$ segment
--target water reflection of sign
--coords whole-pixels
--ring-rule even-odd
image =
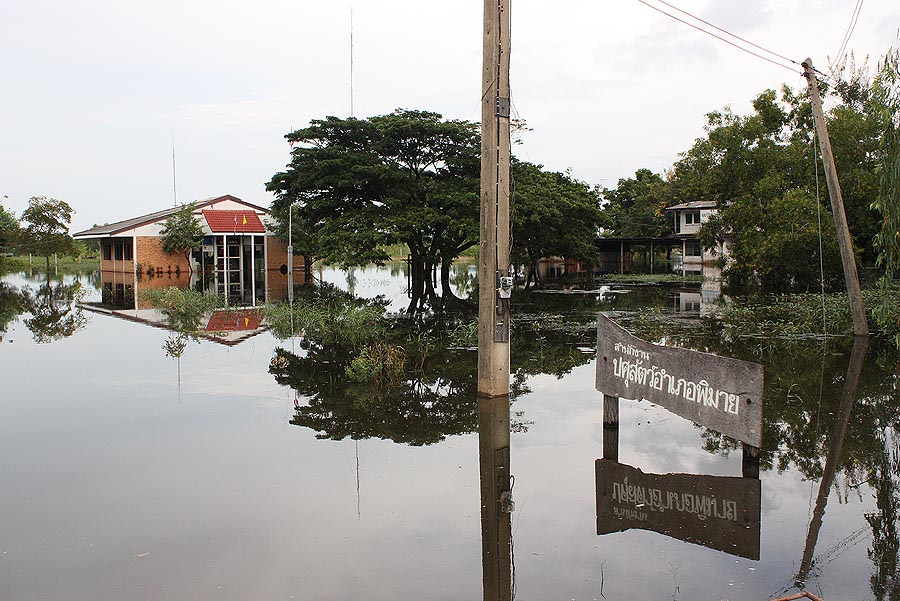
[[[763,401],[763,366],[757,364],[696,351],[655,345],[632,336],[601,314],[598,319],[596,388],[606,395],[629,399],[646,399],[694,422],[757,447],[761,446]]]
[[[596,459],[597,533],[601,535],[635,528],[657,532],[682,540],[758,561],[760,553],[760,480],[748,478],[683,474],[647,474],[636,468],[605,459]]]

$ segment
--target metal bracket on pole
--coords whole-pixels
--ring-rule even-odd
[[[502,97],[497,97],[496,102],[496,116],[508,118],[510,117],[510,99]]]

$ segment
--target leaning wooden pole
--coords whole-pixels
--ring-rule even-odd
[[[478,394],[493,397],[509,394],[509,297],[513,281],[508,277],[510,236],[509,220],[510,160],[509,41],[510,37],[509,0],[484,0],[481,175],[480,214],[479,281]]]
[[[854,326],[854,334],[858,336],[868,336],[868,330],[865,311],[852,244],[850,236],[839,182],[821,101],[817,80],[811,59],[807,58],[803,63],[804,75],[808,81],[811,103],[814,115],[816,133],[819,139],[824,165],[832,212],[840,249],[846,283]]]

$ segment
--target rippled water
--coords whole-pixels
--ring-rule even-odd
[[[347,383],[341,371],[327,368],[328,345],[305,347],[303,339],[279,339],[265,326],[244,335],[190,341],[179,360],[168,357],[163,347],[172,334],[153,316],[96,311],[101,299],[99,276],[84,272],[53,284],[55,297],[41,297],[42,275],[6,274],[0,287],[0,591],[3,600],[192,599],[477,599],[483,597],[482,498],[479,473],[479,406],[474,395],[474,352],[464,344],[427,353],[399,399]],[[744,339],[711,320],[701,318],[700,289],[603,287],[588,293],[546,293],[517,296],[512,360],[516,385],[510,412],[509,470],[514,479],[510,528],[514,558],[511,584],[518,599],[770,599],[806,589],[827,599],[895,599],[900,541],[897,507],[900,489],[898,353],[876,341],[869,348],[852,404],[840,404],[850,358],[849,341],[795,342]],[[649,527],[598,535],[596,462],[603,454],[602,395],[594,389],[594,319],[603,310],[643,337],[755,361],[766,365],[766,416],[761,463],[758,560],[735,539],[729,552],[703,546],[715,521],[702,511],[684,512],[679,539],[650,529],[662,516],[641,506]],[[650,474],[741,477],[740,447],[655,405],[622,400],[617,461]],[[405,307],[403,265],[344,272],[321,269],[320,278],[366,297],[384,293],[394,311]],[[471,290],[472,270],[462,266],[455,273],[459,295]]]

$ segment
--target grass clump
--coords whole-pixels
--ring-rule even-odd
[[[360,305],[345,303],[333,303],[323,300],[298,298],[293,303],[285,302],[269,307],[267,311],[267,318],[272,330],[279,338],[286,339],[298,334],[328,343],[339,343],[358,348],[372,341],[383,337],[384,331],[383,315],[385,310],[382,306],[370,304]]]
[[[666,284],[701,283],[706,279],[701,275],[681,275],[674,273],[665,273],[661,274],[604,274],[597,277],[597,281],[601,283],[642,284]]]
[[[406,351],[400,346],[383,343],[363,347],[358,356],[353,359],[345,371],[350,381],[360,383],[372,383],[379,387],[395,385],[402,381],[405,371],[407,356]]]
[[[853,334],[853,326],[848,297],[843,293],[831,293],[823,295],[814,293],[798,293],[767,296],[751,301],[733,303],[725,309],[724,322],[736,331],[739,336],[750,337],[795,338],[814,338],[834,335],[841,336]],[[863,289],[863,297],[870,329],[892,339],[900,346],[900,286],[895,286]]]

